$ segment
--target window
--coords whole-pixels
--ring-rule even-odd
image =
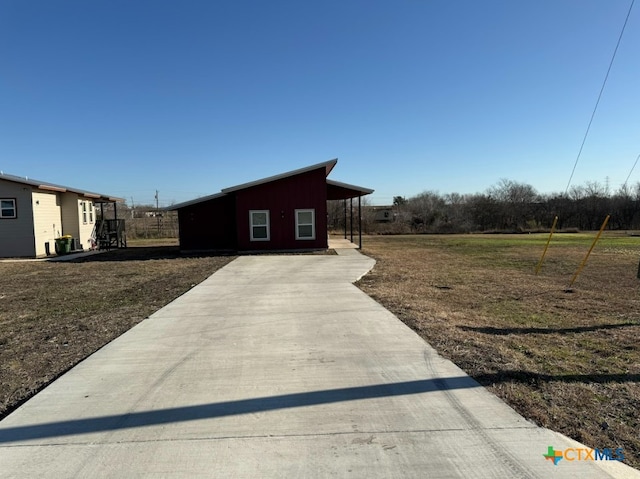
[[[87,203],[86,201],[82,201],[82,209],[83,223],[87,224]]]
[[[296,240],[315,240],[315,209],[295,209],[296,227]]]
[[[93,202],[89,202],[89,222],[92,223],[94,222],[94,207]]]
[[[16,199],[0,199],[0,219],[8,219],[17,218],[16,203]]]
[[[250,241],[270,241],[269,210],[252,210],[249,212],[250,218]]]

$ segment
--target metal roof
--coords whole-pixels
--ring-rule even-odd
[[[215,194],[209,195],[197,198],[184,202],[178,204],[172,205],[164,209],[167,211],[173,211],[189,206],[203,202],[223,197],[228,195],[225,193],[217,193]]]
[[[223,189],[219,193],[198,198],[170,206],[165,210],[172,211],[203,202],[223,197],[230,193],[298,175],[325,167],[325,174],[328,176],[337,163],[338,159],[333,159],[328,161],[265,178]],[[328,188],[328,192],[333,190],[335,198],[327,198],[330,199],[339,199],[365,195],[373,192],[374,190],[331,180],[326,180]]]
[[[87,191],[71,187],[64,186],[26,177],[21,177],[0,172],[0,180],[3,180],[11,182],[30,186],[34,188],[46,191],[60,192],[64,193],[67,192],[77,194],[86,198],[91,199],[98,203],[103,202],[115,203],[116,202],[122,202],[126,201],[122,198]]]
[[[224,193],[229,193],[252,187],[259,185],[268,183],[297,175],[325,167],[327,177],[337,163],[337,159],[333,159],[328,161],[280,174],[254,181],[227,188],[220,190]]]

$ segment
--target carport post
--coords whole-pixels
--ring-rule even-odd
[[[361,196],[358,196],[358,213],[359,219],[358,217],[359,223],[358,227],[359,245],[359,249],[362,249],[362,221],[361,200]]]
[[[114,208],[114,224],[116,232],[116,248],[120,248],[120,235],[119,230],[117,224],[118,224],[117,211],[117,202],[113,202]]]
[[[352,244],[353,242],[353,198],[350,198],[350,240]]]
[[[343,199],[344,213],[344,239],[347,239],[347,206],[346,199],[347,198]]]

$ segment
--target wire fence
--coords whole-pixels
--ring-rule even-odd
[[[160,216],[149,216],[137,217],[126,219],[126,230],[127,238],[132,239],[165,238],[178,238],[178,218],[175,212],[165,213]]]

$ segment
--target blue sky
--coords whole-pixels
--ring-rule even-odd
[[[326,0],[320,1],[0,0],[0,171],[124,197],[137,203],[152,203],[157,188],[162,206],[217,192],[222,188],[339,157],[332,179],[373,188],[372,204],[390,203],[394,195],[412,196],[423,191],[481,193],[502,178],[529,183],[541,192],[564,191],[631,0]],[[634,7],[572,184],[609,179],[612,189],[623,183],[640,151],[640,5]],[[640,181],[639,167],[629,181]]]

